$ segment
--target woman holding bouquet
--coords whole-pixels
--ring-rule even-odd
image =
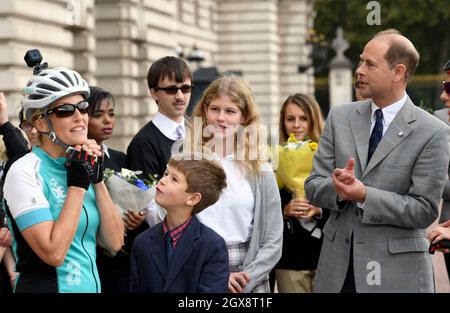
[[[191,141],[185,142],[185,150],[212,153],[221,162],[227,177],[227,187],[217,202],[197,215],[198,219],[224,238],[228,248],[230,273],[228,288],[230,292],[269,292],[269,273],[279,260],[281,253],[282,229],[282,219],[278,189],[273,171],[260,157],[262,149],[258,144],[265,140],[258,140],[258,117],[254,97],[248,84],[244,79],[236,77],[222,77],[213,82],[206,90],[194,110],[193,123],[190,128]]]
[[[138,214],[131,210],[127,210],[122,218],[125,226],[126,234],[124,241],[124,246],[114,257],[99,246],[97,250],[97,264],[100,278],[102,285],[102,293],[129,293],[130,285],[130,251],[135,238],[138,234],[148,227],[142,224],[145,218],[145,210]],[[90,95],[86,100],[89,104],[88,113],[89,117],[88,138],[93,139],[102,147],[105,156],[104,167],[119,172],[124,168],[127,168],[126,157],[125,153],[107,147],[104,142],[112,137],[115,126],[115,104],[114,99],[111,93],[99,87],[90,86]]]
[[[51,69],[35,67],[35,73],[29,80],[22,99],[23,113],[26,119],[39,133],[39,145],[12,165],[5,179],[4,190],[5,207],[11,221],[15,242],[16,268],[20,275],[16,281],[15,292],[48,292],[52,293],[77,292],[100,292],[101,287],[95,262],[97,243],[109,251],[117,252],[123,244],[123,224],[103,182],[103,158],[100,146],[93,140],[88,140],[87,135],[88,117],[87,113],[88,103],[84,101],[89,95],[88,85],[77,72],[61,67]]]
[[[324,227],[328,214],[325,210],[312,206],[306,198],[296,198],[293,191],[283,187],[280,192],[284,222],[282,257],[276,267],[276,279],[279,292],[312,292],[314,279],[322,242],[320,229]],[[324,124],[320,107],[313,97],[302,94],[295,94],[288,97],[283,104],[280,111],[279,128],[280,144],[285,144],[290,136],[294,134],[296,140],[301,141],[310,140],[314,143],[318,143]],[[298,164],[306,165],[301,162],[309,162],[312,169],[311,157],[306,160],[297,160]]]

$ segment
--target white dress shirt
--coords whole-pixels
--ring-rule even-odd
[[[381,109],[383,114],[383,137],[390,124],[406,102],[407,96],[406,91],[404,96],[399,100]],[[371,106],[372,111],[371,115],[371,119],[369,137],[375,125],[376,120],[375,111],[380,108],[372,101]],[[364,208],[364,202],[357,202],[358,207],[362,209]]]
[[[184,116],[180,124],[174,121],[162,114],[158,111],[155,115],[152,121],[159,130],[168,138],[175,141],[180,139],[184,139],[185,133],[185,125]],[[181,138],[179,138],[180,136],[181,134]]]
[[[383,136],[390,124],[406,102],[407,96],[406,91],[404,95],[401,99],[394,103],[387,106],[382,109],[381,108],[383,115]],[[372,111],[371,116],[371,121],[370,128],[369,137],[375,125],[376,118],[375,113],[375,111],[380,108],[372,101],[371,106]]]

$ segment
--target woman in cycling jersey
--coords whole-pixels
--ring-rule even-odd
[[[25,118],[39,133],[39,145],[33,147],[31,152],[18,160],[12,165],[5,179],[4,192],[5,206],[12,223],[12,231],[16,244],[14,248],[19,276],[15,285],[15,292],[100,292],[101,288],[96,265],[96,247],[97,243],[109,251],[117,252],[123,244],[124,227],[118,211],[112,202],[103,181],[103,154],[100,146],[93,140],[87,140],[88,123],[87,104],[85,100],[89,95],[89,86],[76,71],[60,67],[52,69],[46,68],[31,77],[23,93],[22,105]]]

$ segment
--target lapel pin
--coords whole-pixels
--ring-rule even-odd
[[[401,130],[398,134],[398,136],[402,137],[404,134],[403,130],[402,132]]]

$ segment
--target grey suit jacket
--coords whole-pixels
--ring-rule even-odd
[[[442,197],[443,201],[441,215],[439,221],[441,223],[446,221],[450,219],[450,181],[448,178],[447,180],[444,189]],[[449,121],[448,108],[444,108],[436,111],[433,114],[441,120],[448,125],[449,125]],[[450,176],[450,166],[448,170],[449,178]]]
[[[434,292],[433,274],[431,258],[428,252],[429,241],[425,239],[426,229],[438,217],[438,206],[447,176],[449,153],[447,141],[447,126],[428,113],[417,107],[407,98],[406,103],[391,123],[367,166],[371,101],[362,101],[333,107],[328,116],[324,132],[320,140],[311,175],[305,182],[306,196],[316,207],[326,207],[331,209],[331,215],[323,230],[324,238],[317,274],[315,292],[341,292],[349,262],[351,238],[353,232],[353,255],[355,282],[357,292]],[[337,196],[332,183],[331,174],[334,168],[344,168],[349,157],[355,157],[355,176],[366,185],[366,199],[362,210],[355,202],[348,201],[343,206],[338,205]]]

